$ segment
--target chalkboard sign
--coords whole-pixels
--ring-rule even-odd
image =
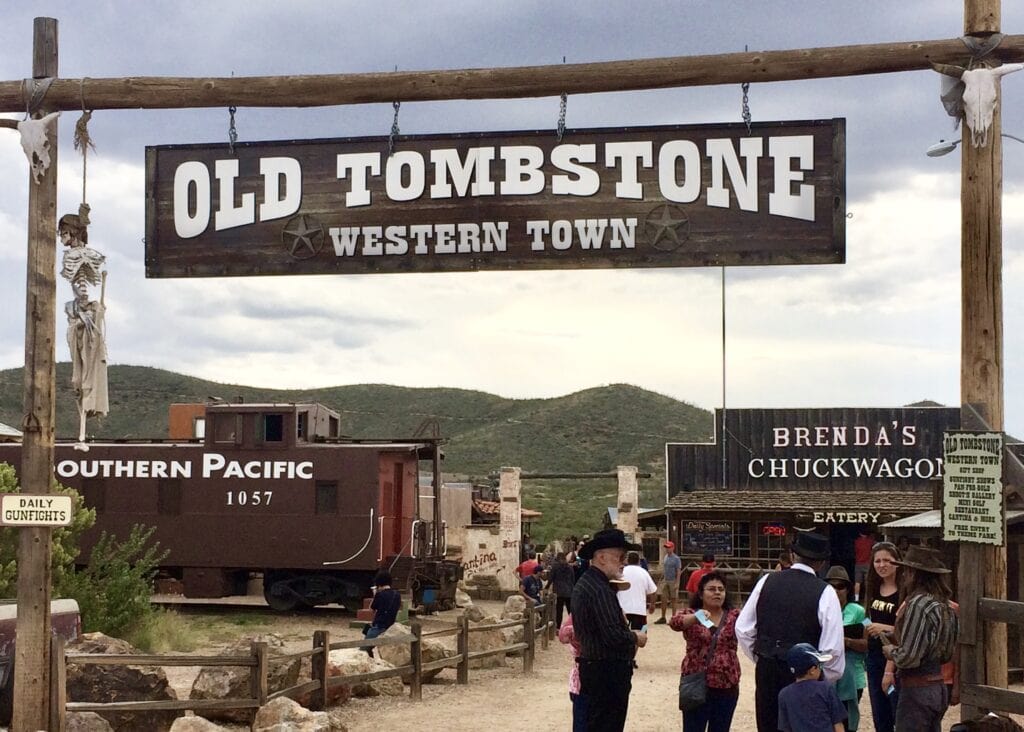
[[[698,554],[711,553],[718,557],[727,557],[733,555],[733,521],[713,521],[692,520],[682,522],[682,554]]]

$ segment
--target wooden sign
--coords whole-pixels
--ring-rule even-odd
[[[73,504],[71,496],[60,494],[51,494],[33,495],[17,493],[0,495],[0,525],[12,527],[38,526],[69,526],[73,517]]]
[[[283,274],[333,274],[444,271],[838,263],[845,258],[845,121],[827,120],[743,124],[568,130],[560,143],[552,131],[397,137],[391,156],[384,137],[237,144],[233,154],[225,144],[147,147],[146,273],[150,277],[190,277]]]
[[[982,543],[1002,546],[1005,542],[1003,503],[1003,437],[1002,433],[954,431],[946,433],[944,440],[943,512],[942,516],[943,540]]]

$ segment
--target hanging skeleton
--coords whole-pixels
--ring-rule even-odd
[[[83,111],[83,116],[76,125],[75,147],[83,153],[83,201],[77,214],[65,214],[58,222],[58,235],[65,248],[60,275],[71,283],[74,299],[65,303],[64,311],[68,321],[67,337],[72,367],[72,386],[75,394],[79,416],[79,441],[76,449],[89,450],[85,443],[86,417],[106,415],[109,410],[105,326],[105,286],[106,282],[105,257],[102,253],[88,246],[89,205],[85,201],[85,179],[87,150],[92,146],[87,127],[90,114]],[[91,300],[89,287],[100,286],[99,300]]]

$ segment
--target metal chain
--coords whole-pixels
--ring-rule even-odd
[[[235,114],[238,109],[234,106],[229,106],[229,119],[228,138],[230,154],[235,155],[235,143],[237,142],[238,136],[235,124]]]
[[[750,82],[744,82],[741,84],[742,94],[742,118],[747,127],[748,135],[751,131],[751,122],[752,118],[749,105],[749,94]],[[745,44],[744,52],[748,50],[747,46]]]
[[[394,111],[394,115],[388,142],[388,157],[390,158],[393,154],[395,143],[395,138],[400,134],[399,121],[399,113],[401,102],[396,101],[392,104]]]
[[[562,92],[560,99],[560,111],[556,129],[558,142],[562,141],[566,126],[567,94]]]

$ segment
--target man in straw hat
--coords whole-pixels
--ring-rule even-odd
[[[643,647],[648,640],[645,630],[630,630],[617,600],[614,582],[621,575],[627,550],[634,550],[639,548],[629,543],[621,530],[611,529],[598,532],[580,550],[580,557],[590,563],[574,587],[571,602],[574,632],[580,647],[578,662],[580,682],[580,695],[584,701],[585,729],[589,732],[623,730],[627,713],[635,655],[638,647]]]
[[[895,562],[903,566],[903,595],[906,599],[897,613],[895,629],[896,642],[883,643],[883,654],[896,665],[900,690],[895,723],[896,732],[940,732],[942,718],[948,705],[947,691],[940,667],[954,656],[959,634],[959,621],[950,604],[951,592],[945,576],[951,572],[945,566],[937,549],[915,545],[909,548],[902,561]]]
[[[816,575],[830,558],[830,544],[825,536],[811,532],[799,532],[792,546],[795,561],[789,570],[766,575],[755,586],[736,622],[736,633],[739,646],[755,663],[755,705],[758,732],[778,732],[778,699],[780,690],[794,682],[794,677],[786,661],[787,652],[797,643],[808,643],[830,658],[823,666],[824,678],[832,684],[842,676],[845,666],[842,611],[836,593]]]

